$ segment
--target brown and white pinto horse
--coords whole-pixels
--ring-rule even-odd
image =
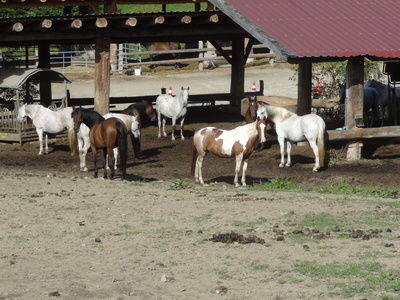
[[[236,162],[234,183],[236,187],[239,186],[238,177],[243,159],[242,177],[241,182],[243,186],[246,186],[245,179],[245,175],[247,168],[249,158],[258,142],[265,143],[265,129],[267,118],[262,119],[257,119],[255,122],[239,126],[232,130],[224,130],[213,127],[205,127],[195,132],[193,139],[192,174],[195,178],[195,181],[204,184],[202,173],[202,165],[205,155],[209,152],[219,157],[236,157]]]
[[[122,174],[121,179],[124,179],[126,172],[127,148],[127,129],[124,123],[119,119],[113,117],[105,120],[101,115],[94,111],[86,109],[79,108],[74,110],[71,114],[74,124],[75,131],[78,132],[80,128],[81,123],[83,123],[90,128],[89,136],[91,149],[92,149],[94,160],[94,177],[98,177],[97,154],[97,149],[103,149],[104,161],[104,178],[107,178],[106,160],[106,156],[108,156],[108,164],[110,171],[109,179],[113,179],[115,172],[114,168],[115,160],[113,149],[117,147],[120,155],[120,166]]]

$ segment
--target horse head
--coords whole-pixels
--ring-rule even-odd
[[[258,103],[257,112],[257,119],[264,119],[266,122],[268,118],[267,104],[263,103]]]
[[[156,119],[156,112],[153,107],[151,103],[147,102],[145,102],[145,114],[147,115],[151,122],[155,121]]]
[[[256,127],[257,131],[260,141],[261,144],[263,144],[266,142],[266,138],[265,133],[267,119],[266,117],[260,118],[257,117],[256,123]]]
[[[251,118],[253,121],[256,120],[257,116],[258,103],[257,102],[257,98],[256,96],[254,97],[249,97],[249,105],[248,109],[250,113]]]
[[[71,118],[73,119],[74,127],[75,132],[78,132],[80,128],[80,126],[83,120],[82,112],[82,108],[80,107],[78,108],[73,110],[71,114]]]
[[[181,88],[181,94],[183,98],[183,99],[187,100],[187,99],[189,95],[189,87],[186,88],[182,87]]]
[[[18,108],[17,120],[18,122],[22,122],[27,116],[26,111],[26,104],[24,104]]]

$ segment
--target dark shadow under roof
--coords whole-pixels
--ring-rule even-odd
[[[381,60],[396,58],[400,58],[400,36],[397,26],[400,15],[400,0],[364,0],[360,1],[340,0],[253,0],[249,1],[237,0],[209,0],[250,34],[268,47],[284,60],[311,58],[316,60],[345,58],[363,56]]]

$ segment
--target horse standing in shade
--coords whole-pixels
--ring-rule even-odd
[[[325,144],[324,140],[325,130],[325,122],[321,117],[315,114],[309,114],[302,116],[300,116],[284,108],[270,105],[258,102],[257,118],[267,118],[274,123],[280,147],[281,160],[279,167],[291,167],[291,157],[290,155],[292,143],[295,143],[307,140],[311,147],[315,156],[315,164],[313,168],[314,173],[315,172],[325,165]],[[285,141],[287,146],[287,160],[286,165],[284,161]]]
[[[204,184],[202,173],[202,165],[205,155],[209,152],[219,157],[236,157],[236,162],[234,182],[236,187],[239,186],[238,179],[238,175],[242,166],[242,175],[241,182],[243,186],[246,186],[245,177],[249,158],[258,142],[265,143],[265,134],[266,118],[259,119],[258,117],[257,121],[245,125],[239,126],[232,130],[224,130],[213,127],[206,127],[196,131],[193,137],[193,142],[192,147],[193,151],[192,156],[192,166],[191,170],[196,182]]]
[[[86,109],[79,108],[74,110],[71,114],[74,124],[74,128],[77,132],[80,128],[80,125],[83,123],[90,128],[89,136],[90,144],[93,154],[94,160],[94,177],[97,177],[98,173],[97,158],[97,149],[103,149],[104,163],[104,178],[107,178],[106,157],[108,155],[108,165],[110,172],[109,178],[113,179],[115,173],[114,166],[115,161],[113,149],[118,147],[118,150],[121,158],[120,166],[122,174],[121,178],[124,179],[126,172],[127,148],[127,130],[125,124],[120,119],[113,117],[105,119],[99,114],[97,112]]]
[[[257,97],[249,97],[248,100],[248,108],[245,114],[244,119],[246,123],[251,123],[255,121],[257,117],[257,110],[258,106],[257,101]]]
[[[384,115],[384,109],[387,105],[387,100],[383,101],[380,100],[381,96],[376,88],[372,87],[364,87],[363,106],[363,113],[367,122],[367,127],[373,127],[375,123],[375,119],[378,115],[380,110],[380,114],[379,117],[381,121],[381,126],[383,125]],[[345,101],[346,95],[346,88],[345,84],[340,86],[339,96],[340,98],[340,102],[342,105]],[[372,113],[369,118],[369,114],[370,110]]]
[[[165,138],[167,135],[165,129],[166,118],[172,118],[172,140],[175,140],[175,136],[174,133],[176,125],[176,120],[181,118],[180,125],[181,139],[184,140],[183,131],[183,126],[187,109],[188,100],[189,94],[189,88],[182,88],[178,96],[173,96],[165,94],[158,96],[156,100],[156,109],[158,117],[158,138],[162,137],[161,136],[161,121],[162,123],[163,134]]]
[[[17,121],[22,122],[27,116],[31,119],[38,135],[40,149],[38,155],[43,155],[43,134],[45,137],[45,148],[44,153],[48,154],[48,134],[59,134],[66,130],[68,131],[68,138],[71,155],[76,154],[76,141],[74,131],[74,125],[71,116],[72,108],[70,107],[62,108],[55,111],[38,104],[23,104],[18,110]]]

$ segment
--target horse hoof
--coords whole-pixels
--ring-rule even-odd
[[[284,166],[284,164],[282,162],[280,165],[279,163],[279,168],[283,168]]]
[[[319,168],[314,167],[312,171],[314,172],[318,172],[319,170]]]
[[[284,166],[287,167],[291,167],[291,164],[288,164],[288,163]]]
[[[87,167],[82,167],[81,166],[80,171],[85,172],[89,171],[88,170]]]
[[[242,186],[245,187],[248,185],[246,183],[242,183]]]
[[[182,135],[181,140],[185,140],[185,139]]]

